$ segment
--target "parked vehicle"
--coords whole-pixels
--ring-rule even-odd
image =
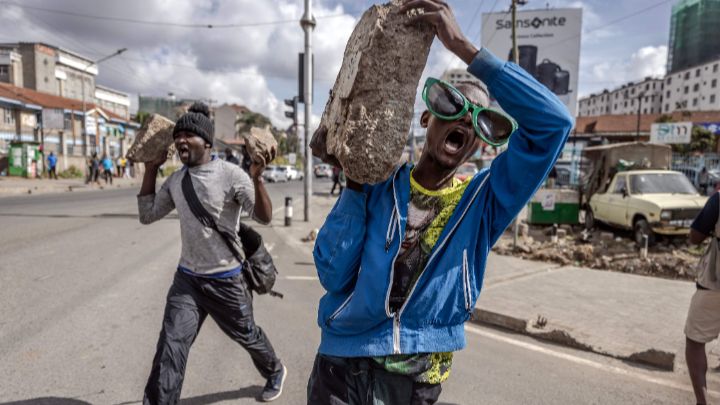
[[[586,228],[592,228],[598,220],[614,227],[632,230],[636,242],[642,246],[646,235],[650,244],[654,244],[657,235],[684,235],[688,233],[691,222],[704,206],[707,198],[699,195],[686,176],[679,172],[667,170],[670,165],[670,147],[666,145],[657,145],[641,143],[626,143],[586,148],[584,154],[595,164],[590,180],[583,190]]]
[[[320,178],[326,177],[328,178],[332,177],[332,167],[328,164],[323,163],[314,166],[314,173],[315,177]]]
[[[270,165],[265,168],[262,176],[266,181],[271,182],[288,182],[287,174],[287,170],[283,170],[279,167],[274,165]]]
[[[289,181],[298,180],[302,180],[304,177],[303,172],[292,166],[288,165],[286,165],[287,171],[287,177]]]

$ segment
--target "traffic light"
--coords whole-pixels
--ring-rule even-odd
[[[284,102],[286,106],[291,107],[291,110],[287,111],[285,111],[285,117],[293,119],[293,124],[297,125],[298,115],[298,98],[297,96],[291,99],[285,99]]]

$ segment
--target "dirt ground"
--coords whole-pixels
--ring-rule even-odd
[[[521,234],[518,238],[518,245],[513,249],[513,236],[512,227],[506,232],[493,249],[497,254],[518,256],[527,259],[613,271],[673,279],[693,280],[695,276],[695,267],[706,246],[693,247],[687,246],[686,237],[661,238],[656,245],[649,248],[647,258],[642,258],[640,250],[629,232],[616,231],[609,229],[596,229],[588,233],[581,227],[564,225],[559,228],[557,242],[552,242],[552,227],[521,225]]]

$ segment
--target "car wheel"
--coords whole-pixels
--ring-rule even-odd
[[[648,222],[644,219],[640,219],[635,222],[634,229],[634,234],[635,240],[638,246],[644,247],[644,240],[643,236],[647,234],[648,240],[648,245],[651,246],[655,244],[655,235],[652,231]]]
[[[585,228],[588,230],[592,230],[595,226],[595,221],[594,214],[591,208],[589,206],[585,211]]]

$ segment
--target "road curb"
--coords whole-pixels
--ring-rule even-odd
[[[611,353],[604,349],[587,344],[567,330],[556,326],[538,328],[532,325],[530,320],[479,308],[475,308],[471,317],[470,322],[475,324],[494,327],[529,336],[540,340],[547,341],[563,346],[586,351],[633,363],[654,367],[666,371],[674,371],[676,354],[667,351],[650,348],[629,354]]]

